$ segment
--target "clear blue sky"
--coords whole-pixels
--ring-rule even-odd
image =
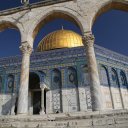
[[[94,34],[96,39],[95,43],[99,45],[128,56],[128,13],[126,12],[114,10],[110,11],[109,11],[98,18],[95,23],[93,27],[93,34]],[[7,30],[0,32],[0,57],[4,57],[9,56],[20,54],[19,48],[20,44],[20,33],[15,30],[11,29],[7,29]],[[36,38],[34,43],[34,47],[36,48],[38,44],[38,43],[44,36],[50,32],[61,28],[62,24],[64,27],[64,29],[70,29],[76,32],[80,33],[80,30],[75,25],[70,22],[60,19],[56,20],[54,20],[54,21],[47,24],[41,29]],[[0,0],[0,10],[4,10],[5,9],[14,7],[19,6],[21,6],[20,1],[21,0]],[[38,2],[42,0],[30,0],[32,3],[36,1]]]

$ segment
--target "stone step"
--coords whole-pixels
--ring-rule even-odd
[[[0,128],[128,128],[128,111],[120,110],[116,111],[92,112],[81,112],[62,114],[52,114],[44,115],[26,116],[5,116],[1,116],[0,119]]]

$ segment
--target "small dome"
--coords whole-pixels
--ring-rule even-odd
[[[55,31],[45,36],[40,42],[38,46],[37,51],[41,52],[42,51],[52,50],[54,49],[69,48],[81,46],[83,46],[82,41],[82,39],[80,35],[70,30],[58,30],[56,31]]]

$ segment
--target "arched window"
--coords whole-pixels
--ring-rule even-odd
[[[54,69],[52,72],[52,87],[53,91],[55,89],[61,89],[61,73],[58,69]]]
[[[83,68],[83,75],[81,76],[83,76],[82,80],[83,82],[83,86],[88,85],[89,85],[90,77],[89,79],[88,66],[86,65],[84,66],[83,66],[82,70]]]
[[[122,83],[121,84],[125,86],[127,85],[127,81],[125,73],[122,71],[120,73],[121,81]]]
[[[61,90],[62,88],[61,73],[58,69],[54,69],[52,72],[52,76],[51,87],[52,91],[53,105],[53,109],[54,113],[57,113],[62,112],[62,94]]]
[[[2,77],[0,75],[0,93],[2,93]]]
[[[71,67],[69,68],[68,69],[68,81],[70,85],[74,85],[74,87],[77,87],[78,85],[77,74],[76,70],[72,67]]]
[[[109,84],[108,79],[108,73],[106,67],[102,66],[101,67],[100,71],[101,77],[101,84],[106,85],[108,85]]]
[[[68,98],[67,97],[68,106],[69,110],[67,111],[72,112],[74,112],[79,110],[79,101],[78,86],[77,72],[76,69],[73,67],[69,67],[68,70],[68,79],[66,80],[68,80],[67,84]]]
[[[113,85],[119,85],[118,77],[117,74],[116,70],[112,68],[112,79]]]
[[[8,75],[7,80],[7,93],[13,93],[14,89],[14,76],[12,75]]]

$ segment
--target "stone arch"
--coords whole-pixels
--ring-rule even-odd
[[[39,77],[39,80],[41,83],[42,77],[43,74],[47,75],[42,71],[30,71],[29,75],[30,74],[32,73],[35,74]]]
[[[10,21],[5,20],[1,20],[3,21],[0,21],[0,32],[6,30],[4,29],[8,29],[8,28],[17,30],[20,34],[20,35],[22,41],[23,35],[23,27],[22,29],[21,25],[14,23]],[[19,43],[20,43],[20,42],[19,41]]]
[[[38,15],[33,21],[32,26],[31,24],[31,29],[28,33],[28,38],[33,38],[33,41],[38,32],[41,28],[42,26],[51,21],[57,18],[60,18],[67,19],[67,20],[72,22],[76,24],[80,29],[82,33],[84,32],[84,28],[85,24],[84,26],[85,21],[84,21],[82,16],[78,13],[77,12],[66,8],[60,7],[54,7],[56,8],[52,7],[54,8],[50,8],[45,12],[44,12],[42,16],[41,13],[39,17]]]
[[[124,11],[128,11],[128,1],[123,2],[123,0],[122,0],[118,2],[119,1],[113,1],[115,0],[111,1],[110,0],[104,3],[98,8],[97,9],[92,17],[91,26],[92,27],[97,18],[104,13],[112,9],[120,10]]]
[[[0,31],[2,31],[8,28],[10,28],[14,29],[19,30],[18,26],[13,23],[9,21],[0,21]]]
[[[30,87],[30,85],[34,85],[36,83],[37,84],[36,82],[39,82],[38,83],[38,84],[37,87],[35,87],[39,89],[40,87],[40,74],[39,73],[34,71],[33,73],[33,71],[29,73],[29,88],[36,89],[34,87]],[[33,82],[31,84],[31,79],[33,81],[34,77],[35,78],[34,82],[35,82],[34,84]]]

